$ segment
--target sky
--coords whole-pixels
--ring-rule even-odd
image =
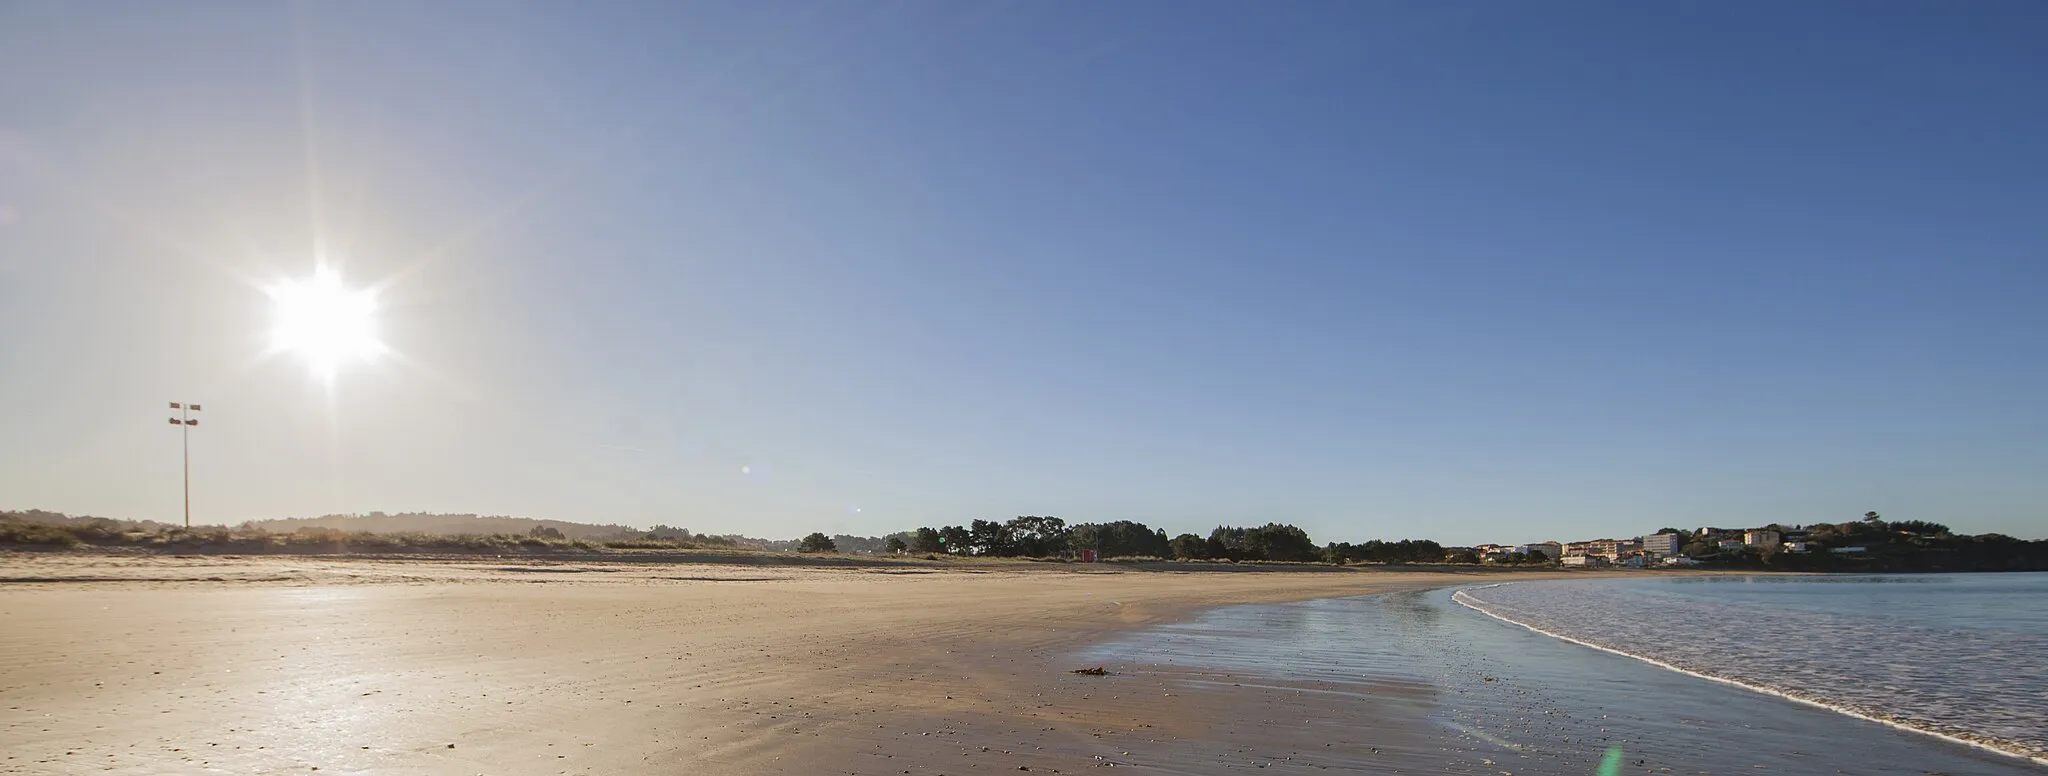
[[[166,425],[167,401],[203,404],[189,439],[195,523],[387,510],[497,514],[788,537],[814,531],[867,534],[1020,515],[1144,522],[1172,533],[1279,520],[1322,540],[1427,537],[1454,544],[1637,535],[1657,528],[1839,522],[1871,511],[2035,539],[2048,535],[2048,5],[2033,2],[1580,3],[1358,2],[107,3],[0,0],[0,507],[176,521],[181,511],[180,430]],[[321,374],[272,346],[273,288],[324,268],[375,295],[382,353]]]

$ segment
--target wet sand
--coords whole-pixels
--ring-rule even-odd
[[[580,563],[332,561],[286,558],[200,559],[0,555],[0,648],[0,773],[447,774],[784,773],[907,774],[1074,771],[1123,765],[1202,773],[1254,766],[1313,769],[1310,750],[1333,742],[1309,729],[1317,702],[1297,688],[1274,686],[1205,694],[1159,677],[1074,675],[1076,650],[1109,634],[1184,617],[1209,606],[1338,596],[1472,580],[1471,574],[1384,571],[1184,572],[1018,565],[962,569],[810,569]],[[1356,704],[1347,707],[1345,746],[1394,750],[1418,740],[1395,702],[1384,719],[1359,719]],[[1222,728],[1268,740],[1267,752],[1221,752],[1203,742]]]

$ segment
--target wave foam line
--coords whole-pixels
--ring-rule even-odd
[[[1848,716],[2030,762],[2035,765],[2048,766],[2048,758],[2021,751],[2016,751],[1989,742],[1969,739],[1856,710],[1803,697],[1773,688],[1692,670],[1649,657],[1609,647],[1544,629],[1490,610],[1481,602],[1467,594],[1468,590],[1485,589],[1514,583],[1503,582],[1455,591],[1451,597],[1454,602],[1492,618],[1559,640],[1641,661],[1664,669],[1823,709]]]

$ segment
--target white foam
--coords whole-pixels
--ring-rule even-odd
[[[1784,699],[1907,731],[2042,765],[2048,767],[2048,757],[2017,749],[2016,745],[1971,739],[1931,729],[1846,706],[1805,697],[1780,689],[1690,669],[1644,655],[1626,651],[1543,628],[1490,609],[1468,592],[1524,583],[1497,583],[1454,591],[1451,598],[1458,604],[1491,617],[1548,637],[1637,660],[1668,670]]]

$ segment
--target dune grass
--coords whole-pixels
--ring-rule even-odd
[[[561,538],[503,534],[446,534],[346,532],[312,527],[286,534],[251,528],[205,527],[140,530],[110,521],[88,521],[58,524],[0,519],[0,545],[57,549],[89,548],[242,553],[412,553],[601,552],[607,550],[654,550],[733,549],[725,546],[667,539],[629,538],[606,540]]]

